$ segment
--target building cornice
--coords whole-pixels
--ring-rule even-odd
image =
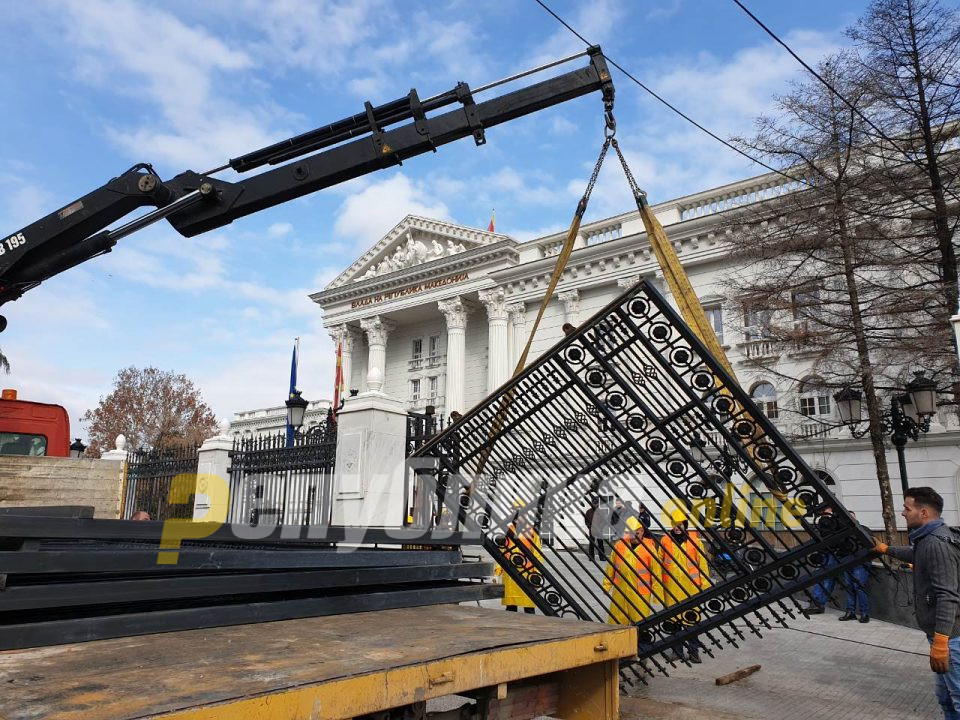
[[[454,255],[441,258],[383,276],[336,287],[332,287],[309,295],[310,299],[324,307],[337,303],[348,301],[394,289],[428,279],[436,278],[449,273],[473,269],[493,261],[504,259],[514,264],[519,263],[519,252],[515,241],[508,239],[503,241],[479,247]]]

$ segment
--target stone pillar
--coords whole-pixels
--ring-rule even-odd
[[[217,436],[207,439],[198,450],[197,476],[212,475],[220,478],[229,485],[230,481],[229,470],[230,462],[229,453],[233,446],[233,440],[229,432],[230,423],[226,420],[220,424],[220,431]],[[204,478],[199,478],[194,503],[193,519],[198,520],[204,518],[211,509],[211,498],[206,492],[205,482]],[[227,507],[219,508],[220,512],[213,511],[212,517],[226,516],[228,522],[242,522],[244,518],[232,517],[228,514],[231,507],[237,507],[227,499]],[[235,488],[230,488],[231,493]]]
[[[135,510],[127,507],[128,488],[127,477],[127,439],[122,433],[115,438],[115,448],[101,453],[101,461],[114,462],[117,470],[117,502],[115,508],[115,517],[121,519],[129,517]]]
[[[579,325],[580,301],[580,291],[576,289],[557,293],[558,300],[562,303],[564,311],[564,322],[576,327]]]
[[[380,393],[384,385],[385,373],[385,347],[388,334],[396,327],[395,323],[378,316],[359,320],[361,328],[366,334],[369,348],[368,358],[367,387],[368,391]]]
[[[341,361],[345,391],[349,391],[352,386],[352,356],[355,348],[359,340],[355,328],[346,324],[342,324],[328,329],[331,337],[334,340],[335,350],[338,343],[342,344]]]
[[[459,296],[449,299],[438,301],[438,308],[445,318],[447,327],[447,352],[446,391],[445,408],[447,413],[455,411],[464,412],[465,394],[465,334],[466,318],[470,311],[470,307]]]
[[[510,374],[514,372],[528,338],[526,330],[526,305],[522,301],[505,306],[510,316],[510,327],[512,338],[510,368]]]
[[[401,401],[380,394],[366,393],[350,400],[337,415],[338,426],[332,521],[334,525],[370,527],[401,527],[406,517],[405,494],[406,409]]]
[[[509,362],[509,355],[511,350],[507,342],[507,329],[508,313],[502,287],[479,291],[479,299],[486,309],[488,318],[488,367],[487,392],[491,393],[506,381],[510,375]]]

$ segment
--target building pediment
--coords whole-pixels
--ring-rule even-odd
[[[455,255],[484,246],[511,240],[508,236],[412,215],[408,215],[362,256],[329,284],[326,289],[338,288],[359,281],[388,275],[441,258]]]

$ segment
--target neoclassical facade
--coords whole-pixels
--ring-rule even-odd
[[[565,234],[552,235],[521,243],[506,235],[409,215],[312,299],[322,307],[324,322],[335,342],[342,342],[344,378],[348,388],[387,395],[420,412],[430,404],[443,414],[467,410],[496,389],[511,376],[546,288]],[[674,245],[742,384],[764,411],[793,442],[813,468],[823,473],[843,502],[871,527],[882,527],[874,464],[867,441],[854,439],[846,429],[838,427],[832,395],[809,370],[802,348],[789,347],[772,340],[762,327],[770,315],[761,311],[742,312],[735,297],[728,297],[724,280],[732,270],[721,221],[724,211],[781,195],[795,189],[772,173],[661,203],[652,207]],[[578,325],[643,277],[651,279],[667,293],[636,210],[582,226],[571,258],[534,340],[530,361],[561,339],[563,324]],[[948,522],[958,523],[957,502],[960,491],[960,434],[951,414],[935,418],[931,432],[906,448],[910,483],[934,485],[946,498]],[[782,373],[765,375],[755,369],[757,358],[775,358]],[[894,487],[900,488],[896,457],[891,447],[887,455]],[[801,381],[785,382],[784,375]]]

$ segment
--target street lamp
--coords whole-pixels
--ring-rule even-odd
[[[308,401],[301,396],[301,391],[294,390],[285,403],[287,410],[287,425],[298,431],[303,424],[305,415],[308,405]]]
[[[73,443],[69,447],[70,457],[75,458],[82,458],[86,450],[86,446],[85,445],[80,438],[76,438]]]
[[[907,383],[904,394],[896,394],[891,397],[889,412],[881,416],[881,432],[890,434],[890,439],[897,452],[902,489],[905,494],[908,489],[908,483],[904,449],[908,438],[917,441],[921,432],[925,433],[929,431],[931,418],[936,411],[937,401],[936,383],[931,379],[925,377],[923,371],[914,372],[914,379]],[[841,422],[849,427],[851,434],[856,438],[863,438],[869,431],[869,425],[861,430],[856,429],[861,420],[862,393],[858,390],[848,387],[841,390],[833,396],[840,416]]]

